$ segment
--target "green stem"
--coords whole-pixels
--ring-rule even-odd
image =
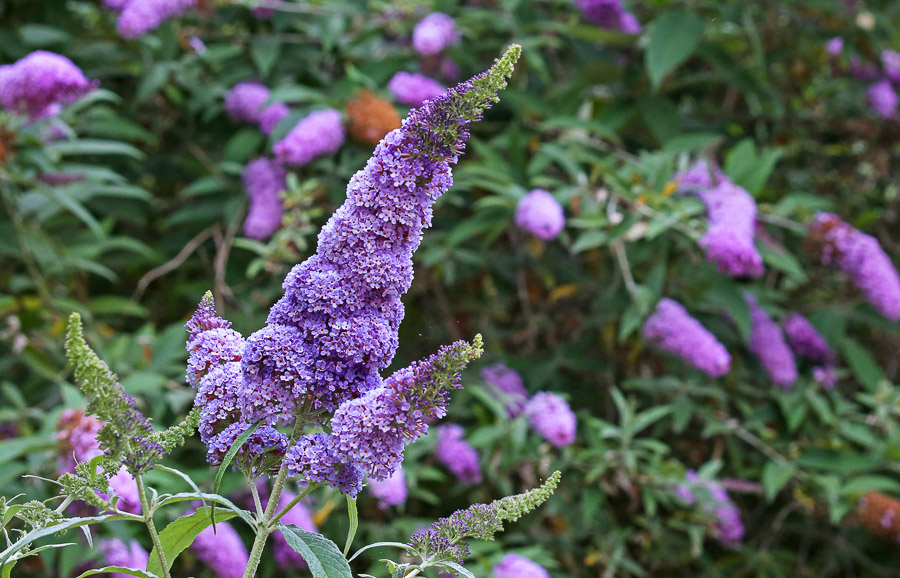
[[[248,478],[247,480],[250,487],[254,502],[256,511],[257,519],[261,518],[263,514],[263,510],[262,508],[258,490],[257,485],[254,481]]]
[[[321,484],[310,484],[285,506],[271,521],[272,526],[276,523],[285,515],[302,499],[311,492],[321,487]]]
[[[164,578],[171,578],[169,567],[161,542],[153,521],[153,513],[150,508],[145,489],[141,475],[134,476],[137,485],[143,516],[151,537],[152,542],[160,560]]]

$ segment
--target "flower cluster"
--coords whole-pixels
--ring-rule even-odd
[[[797,313],[792,313],[784,319],[782,325],[790,346],[795,354],[818,365],[813,370],[813,377],[824,386],[831,389],[836,383],[837,378],[834,368],[836,358],[825,339],[805,317]]]
[[[549,573],[542,566],[523,556],[513,553],[508,553],[493,569],[493,578],[550,578]]]
[[[374,95],[368,91],[363,91],[359,96],[348,102],[346,110],[349,121],[349,130],[354,139],[365,144],[375,145],[389,132],[400,127],[401,120],[395,108],[387,101]]]
[[[117,24],[117,31],[124,39],[135,39],[160,26],[163,22],[180,16],[197,5],[198,0],[131,0],[117,1],[106,3],[107,7],[120,12]]]
[[[551,240],[558,236],[565,226],[565,219],[563,208],[550,192],[540,189],[535,189],[520,199],[515,212],[515,222],[522,229],[545,241]]]
[[[147,567],[149,560],[149,554],[136,540],[132,540],[127,544],[119,538],[103,539],[98,545],[103,555],[107,565],[141,570]],[[110,578],[128,578],[129,575],[118,573],[112,573]]]
[[[244,233],[248,237],[260,240],[265,240],[272,236],[280,226],[284,210],[280,195],[281,191],[286,188],[286,175],[284,169],[279,163],[267,158],[259,158],[248,163],[243,172],[242,177],[245,189],[250,200],[248,213],[244,223]]]
[[[515,417],[523,412],[528,398],[528,393],[524,386],[522,378],[518,373],[501,362],[482,368],[481,376],[489,387],[488,391],[504,405],[510,417]]]
[[[745,294],[745,300],[750,310],[751,322],[750,350],[757,356],[775,384],[786,389],[792,388],[798,376],[795,357],[789,346],[781,329],[759,305],[753,295]]]
[[[265,106],[271,96],[270,90],[261,84],[252,82],[241,82],[232,87],[226,95],[225,100],[225,108],[228,115],[233,121],[254,124],[258,124],[262,132],[268,135],[282,119],[290,113],[288,106],[282,102],[275,102]]]
[[[900,540],[900,501],[879,492],[869,492],[860,499],[856,513],[857,519],[873,533],[895,541]]]
[[[712,334],[687,312],[681,304],[671,299],[664,298],[657,304],[655,312],[646,321],[643,331],[644,338],[649,342],[682,358],[688,363],[714,377],[724,376],[730,370],[731,357],[726,349]]]
[[[716,264],[720,271],[736,277],[744,276],[759,277],[764,273],[762,258],[753,243],[757,208],[753,197],[745,190],[734,183],[716,167],[710,168],[705,161],[699,161],[690,169],[676,177],[684,192],[696,193],[707,207],[709,228],[700,240],[699,245],[706,250],[707,259]]]
[[[95,88],[99,83],[88,79],[72,61],[64,56],[41,50],[37,50],[10,65],[0,66],[0,105],[10,112],[27,115],[32,120],[53,116],[59,111],[59,107],[80,98]]]
[[[368,485],[369,490],[373,497],[378,500],[379,508],[384,510],[391,506],[396,506],[405,503],[408,495],[408,490],[404,470],[401,464],[386,480],[371,480]]]
[[[857,230],[841,220],[838,216],[830,213],[819,213],[809,227],[811,237],[821,248],[821,261],[827,265],[837,265],[843,270],[864,294],[871,304],[884,315],[893,321],[900,321],[900,278],[891,260],[876,239]]]
[[[482,476],[478,453],[470,444],[463,439],[464,429],[459,424],[446,424],[437,428],[437,444],[435,450],[435,454],[439,461],[445,465],[457,478],[461,484],[476,484],[481,482]]]
[[[322,155],[336,152],[345,141],[345,132],[339,111],[332,109],[326,109],[312,113],[300,120],[282,140],[275,144],[273,151],[277,159],[281,162],[298,166],[302,166]]]
[[[191,550],[196,554],[197,558],[204,562],[219,578],[241,578],[249,560],[249,554],[238,532],[228,522],[218,522],[215,526],[209,525],[201,531],[190,545]]]
[[[608,29],[620,31],[627,34],[639,34],[642,30],[640,23],[634,15],[624,9],[621,0],[577,0],[577,4],[586,19]]]
[[[551,392],[538,392],[527,403],[524,412],[535,429],[548,441],[557,447],[561,447],[572,444],[575,440],[577,420],[568,403],[562,398]]]
[[[744,535],[744,529],[740,515],[740,511],[730,498],[727,492],[719,483],[712,481],[700,481],[695,471],[689,470],[686,474],[687,483],[679,485],[676,491],[677,496],[688,504],[699,503],[702,511],[716,518],[715,528],[719,539],[723,544],[731,546],[739,544],[742,540]]]
[[[446,91],[445,87],[438,82],[424,75],[400,71],[391,78],[387,86],[389,90],[400,103],[415,107],[422,106],[426,101],[434,99]]]
[[[439,54],[448,46],[459,42],[461,33],[456,29],[454,19],[445,13],[435,12],[424,17],[416,26],[413,32],[412,39],[413,48],[419,53],[425,56],[433,56]]]

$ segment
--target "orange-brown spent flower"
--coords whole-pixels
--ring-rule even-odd
[[[856,512],[860,522],[868,528],[871,532],[889,539],[900,541],[900,501],[879,492],[868,492],[860,501]]]
[[[0,126],[0,165],[5,164],[12,156],[13,144],[15,141],[15,133],[10,129],[4,126]]]
[[[350,132],[357,141],[375,146],[388,132],[401,126],[401,120],[395,108],[387,101],[373,95],[370,91],[365,91],[347,104],[347,114],[350,120]]]

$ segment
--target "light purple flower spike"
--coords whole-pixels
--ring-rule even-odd
[[[123,567],[140,570],[145,570],[149,561],[149,553],[136,540],[132,540],[127,544],[119,538],[100,540],[99,547],[105,559],[106,565]],[[110,578],[130,578],[130,575],[118,573],[111,573]]]
[[[630,34],[637,34],[641,32],[642,28],[636,17],[624,9],[621,0],[577,0],[577,5],[586,19],[610,30],[616,30]]]
[[[383,510],[391,506],[396,506],[405,503],[408,495],[408,491],[404,469],[401,464],[389,477],[384,480],[370,480],[368,486],[369,490],[373,497],[378,500],[379,508]]]
[[[401,71],[396,73],[388,83],[388,88],[398,101],[409,106],[418,107],[423,105],[425,101],[433,99],[442,94],[446,91],[445,87],[436,81],[423,75]]]
[[[498,362],[482,369],[481,376],[489,387],[488,391],[504,405],[510,417],[515,417],[522,413],[528,398],[528,393],[518,372],[508,367],[503,362]]]
[[[717,481],[699,481],[695,471],[689,470],[686,474],[687,483],[678,486],[675,493],[688,504],[699,503],[702,511],[715,517],[717,521],[715,526],[718,539],[727,546],[734,546],[740,543],[743,539],[745,531],[740,516],[740,511],[730,498],[727,492]],[[698,494],[701,498],[697,498]]]
[[[249,561],[249,555],[247,549],[237,531],[228,522],[218,522],[214,529],[212,525],[208,526],[197,535],[190,547],[197,557],[201,560],[220,578],[238,578],[242,577]]]
[[[540,189],[533,189],[519,201],[515,213],[515,223],[524,230],[545,241],[551,240],[558,236],[565,226],[565,217],[563,208],[550,192]]]
[[[13,64],[0,67],[0,105],[10,112],[28,115],[30,119],[35,120],[52,116],[59,110],[59,105],[65,105],[85,95],[98,85],[97,81],[88,80],[79,68],[67,57],[50,52],[38,50],[24,57]]]
[[[843,50],[844,42],[843,37],[837,36],[830,39],[826,44],[826,51],[829,55],[834,56],[840,55]]]
[[[525,412],[535,430],[547,440],[557,447],[561,447],[572,444],[575,440],[577,420],[568,403],[562,398],[551,392],[537,392],[526,405]]]
[[[270,96],[270,90],[261,84],[252,82],[242,82],[233,86],[225,96],[225,111],[234,122],[259,123],[263,112],[263,106]]]
[[[688,363],[714,377],[721,377],[729,372],[731,364],[731,356],[717,338],[688,313],[682,305],[672,299],[664,298],[657,304],[655,312],[646,320],[643,332],[644,338],[651,343],[682,358]]]
[[[873,110],[882,118],[894,118],[900,98],[891,83],[888,79],[883,79],[869,86],[867,92],[868,100]]]
[[[413,32],[412,41],[413,48],[422,55],[431,56],[438,54],[443,51],[446,47],[459,41],[460,35],[456,28],[453,18],[444,13],[436,12],[424,17],[416,26]]]
[[[825,339],[805,317],[797,313],[792,313],[783,320],[783,327],[791,347],[796,354],[817,363],[830,364],[834,362],[834,355]]]
[[[167,20],[177,17],[196,6],[197,0],[129,0],[121,10],[117,26],[117,31],[123,38],[132,39],[139,37],[156,28]]]
[[[299,121],[295,126],[282,140],[275,144],[273,151],[280,162],[298,166],[303,166],[319,156],[336,152],[345,141],[345,132],[340,113],[332,108],[319,111],[313,112]]]
[[[437,428],[437,444],[435,448],[435,454],[439,461],[445,465],[457,478],[462,484],[476,484],[482,482],[482,475],[477,451],[463,439],[464,429],[459,424],[446,424]]]
[[[274,160],[263,158],[259,158],[248,163],[242,175],[244,186],[249,198],[249,210],[244,223],[244,232],[247,237],[259,240],[266,240],[271,237],[280,226],[284,210],[280,194],[286,187],[286,175],[282,166]]]
[[[526,557],[513,553],[508,553],[493,569],[493,578],[550,578],[549,573],[541,566]]]
[[[746,294],[745,299],[750,310],[751,318],[751,326],[750,349],[758,358],[769,374],[774,384],[786,389],[792,388],[798,376],[795,357],[790,348],[781,329],[758,304],[755,298],[751,294]]]

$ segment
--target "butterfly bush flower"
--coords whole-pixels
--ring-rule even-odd
[[[595,23],[604,28],[620,31],[629,34],[637,34],[641,32],[642,28],[636,17],[624,9],[621,0],[577,0],[577,5],[587,20]]]
[[[493,569],[493,578],[550,578],[549,573],[541,566],[526,557],[513,553],[508,553]]]
[[[191,550],[196,554],[197,558],[204,562],[219,578],[241,578],[249,560],[249,554],[241,538],[235,529],[226,522],[219,522],[212,526],[208,526],[198,534],[190,546]]]
[[[726,490],[718,483],[714,481],[699,481],[696,471],[690,470],[686,473],[687,484],[679,485],[675,494],[689,505],[700,503],[702,511],[715,517],[717,521],[715,527],[718,538],[724,545],[733,546],[738,544],[743,540],[744,530],[740,515],[740,511],[730,498]],[[703,490],[702,494],[697,490]]]
[[[874,237],[860,232],[841,220],[838,216],[830,213],[819,213],[809,227],[811,237],[821,245],[821,259],[824,264],[839,266],[863,293],[871,304],[885,316],[893,321],[900,321],[900,278],[891,260]]]
[[[103,0],[104,7],[112,11],[117,12],[121,11],[131,0]]]
[[[575,440],[577,424],[576,418],[569,405],[564,399],[551,392],[537,392],[525,406],[525,413],[535,430],[548,441],[557,447],[561,447],[572,444]]]
[[[83,97],[97,86],[98,82],[87,79],[80,69],[68,58],[48,51],[38,50],[24,57],[13,64],[0,67],[0,106],[13,113],[27,114],[32,121],[53,116],[59,111],[61,106]]]
[[[259,125],[260,129],[265,135],[269,135],[280,122],[290,114],[290,110],[287,104],[280,102],[275,102],[266,107],[259,116]]]
[[[834,355],[825,339],[805,317],[797,313],[792,313],[783,320],[783,327],[791,347],[796,354],[816,363],[829,364],[834,362]]]
[[[835,57],[841,54],[843,50],[844,42],[843,37],[837,36],[830,39],[826,44],[826,52],[831,56]]]
[[[117,566],[141,570],[145,569],[149,561],[149,553],[135,540],[131,540],[127,544],[122,540],[118,538],[100,540],[99,547],[108,566]],[[118,573],[112,573],[110,578],[129,578],[130,575]]]
[[[389,477],[381,481],[373,480],[369,482],[368,487],[372,496],[378,500],[379,508],[383,510],[391,506],[396,506],[405,503],[407,499],[408,493],[404,469],[400,465]]]
[[[754,198],[744,189],[736,185],[716,167],[710,168],[705,161],[700,161],[687,171],[676,176],[684,192],[694,192],[707,206],[709,227],[699,242],[700,247],[705,249],[707,260],[715,263],[720,271],[735,277],[747,276],[758,277],[764,273],[762,258],[753,243],[757,208]]]
[[[659,347],[683,359],[688,363],[714,377],[720,377],[729,372],[731,364],[731,357],[725,347],[680,304],[672,299],[664,298],[657,304],[655,312],[646,320],[643,332],[645,339]]]
[[[225,96],[225,111],[234,122],[259,123],[263,106],[269,98],[271,94],[268,88],[258,83],[250,82],[242,82],[233,86]]]
[[[886,119],[894,117],[900,100],[894,88],[888,79],[883,79],[869,86],[867,92],[868,100],[873,110],[881,117]]]
[[[441,463],[445,465],[457,478],[462,484],[476,484],[482,482],[482,475],[477,451],[463,439],[464,429],[459,424],[447,424],[437,428],[437,444],[435,448],[435,455]]]
[[[565,226],[565,219],[563,208],[550,192],[540,189],[534,189],[519,200],[515,213],[515,222],[522,229],[545,241],[551,240],[558,236]]]
[[[775,384],[786,389],[791,389],[798,376],[795,357],[790,348],[781,329],[758,304],[755,298],[749,294],[745,294],[745,300],[750,310],[751,324],[750,349],[758,358]]]
[[[387,87],[397,100],[404,104],[415,107],[420,107],[428,100],[432,100],[447,91],[440,83],[423,75],[401,71],[396,73],[388,83]]]
[[[412,41],[413,48],[419,53],[426,56],[431,56],[439,54],[448,46],[459,42],[460,35],[456,28],[453,18],[444,13],[436,12],[424,17],[416,26],[413,32]]]
[[[58,441],[59,453],[57,465],[58,473],[75,473],[75,463],[89,461],[103,453],[96,438],[103,424],[100,420],[93,416],[86,416],[82,410],[66,409],[61,415],[56,427],[57,431],[54,437]]]
[[[167,20],[175,18],[196,6],[198,0],[129,0],[121,10],[117,24],[117,31],[124,39],[135,39],[158,27]]]
[[[289,545],[281,532],[275,532],[270,536],[273,540],[273,551],[278,568],[287,569],[291,568],[302,569],[306,568],[307,564],[302,556]],[[301,501],[293,506],[291,510],[281,518],[281,523],[285,525],[295,525],[304,530],[311,532],[319,532],[306,505]],[[288,505],[297,495],[290,491],[284,491],[279,498],[278,510],[280,511]]]
[[[304,165],[322,155],[336,152],[345,141],[345,133],[340,114],[336,109],[326,109],[312,113],[300,120],[286,136],[274,146],[273,151],[280,162],[300,166]]]
[[[522,413],[528,398],[528,393],[518,372],[508,367],[501,361],[484,368],[481,373],[483,379],[489,386],[488,391],[504,405],[510,417],[515,417]]]
[[[881,54],[881,59],[882,67],[886,76],[891,82],[896,83],[900,82],[900,52],[889,50],[884,50]]]
[[[275,161],[261,157],[247,164],[242,176],[245,189],[250,200],[248,213],[244,223],[244,232],[247,237],[259,240],[265,240],[272,236],[280,226],[284,210],[280,195],[281,191],[286,188],[286,176],[283,167]]]

